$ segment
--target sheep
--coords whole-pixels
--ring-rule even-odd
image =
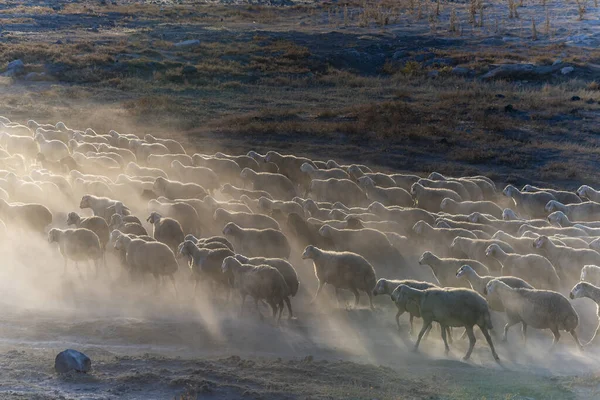
[[[573,222],[561,211],[556,211],[548,215],[547,220],[551,225],[561,227],[572,227],[578,225],[587,227],[592,228],[600,228],[600,221],[590,222]]]
[[[512,276],[502,276],[498,277],[490,276],[481,276],[469,265],[463,265],[456,273],[456,278],[461,279],[466,279],[471,286],[471,288],[486,298],[491,310],[499,312],[504,312],[505,310],[500,299],[496,296],[488,294],[486,287],[487,283],[493,279],[497,279],[514,288],[526,288],[531,289],[535,288],[522,279]]]
[[[530,238],[524,237],[516,237],[506,233],[502,231],[497,231],[492,237],[493,240],[499,240],[506,243],[512,247],[515,253],[522,254],[529,254],[533,252],[536,254],[544,255],[542,251],[534,248],[532,248]]]
[[[137,162],[145,163],[149,155],[158,155],[169,154],[170,152],[168,148],[162,144],[158,143],[144,143],[142,140],[136,139],[129,141],[129,148],[136,156]]]
[[[364,176],[368,177],[378,186],[383,188],[387,188],[396,187],[396,183],[389,175],[381,173],[375,173],[371,171],[365,173],[359,165],[353,164],[346,169],[348,173],[356,182],[360,178]]]
[[[380,278],[377,282],[373,291],[373,296],[382,295],[391,295],[396,288],[401,285],[405,285],[421,290],[436,287],[436,285],[426,282],[411,280],[392,280]],[[408,302],[401,304],[396,304],[398,310],[395,316],[398,330],[401,330],[400,325],[399,318],[404,312],[408,312],[411,315],[409,320],[410,324],[409,334],[412,335],[413,329],[413,317],[421,318],[421,314],[418,305],[414,303]]]
[[[560,279],[552,263],[546,258],[540,255],[534,254],[521,255],[517,254],[508,254],[501,249],[497,244],[491,244],[486,250],[486,256],[496,258],[502,265],[501,274],[519,277],[532,284],[538,289],[556,290],[560,290]]]
[[[107,223],[103,218],[95,216],[83,218],[75,212],[70,212],[67,216],[67,220],[66,222],[67,226],[74,225],[78,228],[83,228],[88,229],[95,233],[98,237],[100,242],[101,248],[104,251],[109,240],[109,227]]]
[[[596,312],[597,315],[600,319],[600,289],[598,286],[591,284],[587,282],[579,282],[572,288],[569,294],[570,299],[585,298],[587,297],[595,302],[597,307]],[[585,346],[587,346],[593,343],[600,332],[600,323],[599,323],[593,336]]]
[[[148,167],[156,168],[164,170],[169,170],[171,167],[173,161],[179,161],[182,165],[187,166],[193,166],[193,162],[192,158],[188,155],[182,154],[164,154],[160,155],[152,155],[148,156],[146,163]]]
[[[237,155],[239,156],[230,155],[219,152],[214,154],[214,158],[223,159],[227,159],[235,162],[241,169],[245,168],[249,168],[257,172],[261,171],[261,167],[257,161],[253,158],[249,156],[245,155]]]
[[[27,123],[27,127],[32,131],[34,131],[39,128],[48,129],[54,129],[55,127],[54,125],[50,124],[41,124],[37,122],[34,120],[28,120]],[[30,132],[29,135],[31,134]]]
[[[69,172],[69,175],[72,181],[73,179],[79,178],[90,181],[101,181],[107,184],[111,184],[112,180],[104,176],[100,175],[84,174],[79,171],[75,170]]]
[[[58,243],[61,254],[64,260],[64,273],[66,275],[68,259],[74,261],[77,271],[79,261],[90,261],[94,262],[96,269],[96,276],[99,271],[98,261],[102,258],[104,253],[102,250],[99,238],[94,232],[88,229],[83,228],[60,230],[62,229],[54,228],[48,232],[48,243]]]
[[[456,278],[456,271],[463,265],[469,265],[480,275],[488,275],[490,271],[485,265],[478,261],[469,259],[441,258],[426,250],[421,256],[418,261],[419,265],[426,265],[430,267],[434,275],[443,287],[466,287],[468,286]]]
[[[585,265],[600,265],[600,254],[593,250],[587,249],[575,249],[554,244],[547,236],[541,236],[533,241],[533,247],[544,250],[545,255],[555,267],[561,278],[567,286],[571,286],[579,280],[581,268]]]
[[[546,192],[552,194],[556,199],[558,201],[564,204],[574,204],[582,202],[581,198],[576,194],[571,192],[555,190],[546,188],[540,188],[527,184],[522,188],[522,192]]]
[[[224,288],[228,291],[231,285],[232,277],[232,273],[223,273],[221,267],[225,258],[236,255],[230,248],[223,248],[213,249],[199,248],[195,241],[189,240],[186,236],[186,240],[178,246],[178,254],[189,259],[195,283],[194,288],[194,293],[196,293],[199,281],[206,277],[213,283]]]
[[[158,241],[166,244],[174,252],[176,251],[180,243],[184,242],[184,233],[180,223],[176,220],[172,218],[164,217],[157,212],[151,212],[146,221],[153,225],[153,237]]]
[[[462,360],[469,359],[475,344],[476,340],[473,330],[474,324],[479,327],[487,341],[495,360],[500,361],[488,330],[493,329],[489,307],[485,299],[479,294],[473,290],[460,288],[448,289],[432,288],[421,290],[405,285],[400,285],[391,293],[392,300],[397,304],[403,304],[410,301],[417,302],[423,321],[423,325],[416,342],[414,350],[417,351],[423,335],[434,321],[440,323],[446,355],[449,351],[447,340],[446,327],[465,327],[469,340],[469,348]]]
[[[497,260],[486,257],[485,253],[488,246],[492,244],[498,244],[506,253],[514,253],[514,249],[508,244],[498,239],[484,240],[480,239],[474,240],[469,238],[457,237],[453,241],[449,248],[458,254],[463,254],[472,259],[482,262],[492,271],[501,271],[502,265]]]
[[[36,203],[41,201],[47,199],[44,192],[41,187],[31,182],[24,181],[18,178],[14,173],[11,172],[6,175],[4,180],[0,180],[0,186],[9,193],[10,198],[13,202]]]
[[[171,200],[180,199],[186,199],[191,198],[204,199],[208,194],[202,186],[192,183],[183,183],[166,179],[167,178],[159,177],[154,181],[153,188],[153,192],[158,196],[163,196]]]
[[[447,246],[457,237],[465,237],[474,239],[478,239],[476,235],[470,231],[465,229],[449,228],[435,228],[423,221],[418,221],[413,227],[413,232],[418,236],[423,238],[426,242],[430,242]]]
[[[252,183],[253,190],[262,190],[267,192],[277,199],[291,201],[296,195],[296,191],[294,185],[290,179],[284,175],[271,173],[257,172],[245,167],[240,173],[240,177],[245,181]]]
[[[211,192],[220,188],[219,178],[218,178],[217,174],[210,169],[205,167],[184,166],[179,160],[175,160],[171,163],[171,167],[174,172],[174,175],[179,178],[179,181],[186,183],[194,183],[199,185]]]
[[[458,195],[463,201],[480,200],[482,198],[476,199],[472,199],[470,194],[463,184],[457,181],[453,180],[438,181],[426,179],[423,178],[416,182],[426,188],[437,189],[443,189],[450,190]]]
[[[464,200],[455,192],[449,189],[433,188],[427,188],[417,182],[411,186],[411,194],[415,202],[416,206],[430,212],[437,212],[441,211],[440,206],[443,199],[449,198],[459,202]]]
[[[582,199],[594,202],[600,202],[600,192],[591,187],[587,185],[582,185],[577,189],[576,194]]]
[[[90,143],[101,144],[99,143],[108,144],[109,140],[105,137],[101,136],[91,136],[85,135],[79,132],[75,132],[72,134],[72,138],[79,142]]]
[[[156,178],[162,177],[163,178],[168,179],[168,175],[162,170],[157,168],[144,167],[140,166],[134,162],[129,162],[124,170],[127,175],[134,176],[146,176]]]
[[[95,216],[99,216],[109,221],[113,214],[114,207],[119,203],[122,205],[119,201],[104,197],[99,197],[87,194],[87,195],[82,196],[80,203],[80,209],[84,209],[88,208],[92,209]],[[123,206],[123,210],[122,211],[123,215],[129,215],[130,213],[129,209]],[[111,211],[111,206],[113,208]]]
[[[282,258],[289,259],[291,248],[285,235],[279,231],[271,228],[265,229],[257,229],[243,228],[232,222],[228,222],[223,229],[224,236],[233,239],[234,245],[238,252],[247,256],[252,257]]]
[[[435,217],[430,213],[424,210],[417,208],[391,209],[378,202],[374,202],[368,207],[368,211],[377,215],[386,220],[398,222],[400,224],[405,227],[407,232],[411,230],[415,223],[422,220],[430,224],[435,224]]]
[[[259,165],[260,171],[263,172],[275,173],[279,173],[279,168],[276,163],[270,162],[266,162],[265,159],[265,155],[262,155],[254,151],[249,151],[246,156],[253,158]]]
[[[325,180],[330,178],[343,179],[350,179],[350,175],[342,169],[337,168],[329,169],[317,169],[309,163],[303,163],[300,167],[300,171],[307,174],[311,179],[316,179]]]
[[[521,213],[530,217],[531,218],[545,218],[547,214],[544,213],[544,207],[548,202],[556,199],[552,194],[545,192],[535,192],[531,193],[527,192],[522,192],[512,185],[507,185],[503,191],[504,195],[511,198],[517,208]]]
[[[0,218],[8,224],[20,228],[24,227],[35,232],[44,233],[47,226],[52,223],[53,216],[49,209],[42,205],[38,204],[9,204],[6,200],[0,199]]]
[[[581,351],[583,348],[579,341],[576,331],[579,321],[578,315],[568,299],[561,294],[555,291],[520,288],[512,288],[503,282],[495,279],[488,282],[486,288],[488,295],[497,294],[506,310],[508,321],[504,328],[504,338],[506,339],[509,327],[515,324],[521,322],[523,326],[523,336],[525,340],[528,325],[536,329],[550,329],[554,336],[553,349],[560,337],[559,330],[569,331]]]
[[[80,165],[87,167],[96,169],[101,170],[104,168],[113,169],[121,169],[121,164],[117,161],[111,157],[104,155],[105,154],[96,156],[95,153],[88,153],[87,154],[75,153],[72,156],[75,161]],[[121,157],[121,161],[124,162]]]
[[[172,218],[179,222],[184,233],[189,233],[201,236],[200,220],[197,211],[191,205],[184,203],[163,203],[156,200],[150,200],[148,203],[148,211],[155,211],[166,217]]]
[[[147,143],[151,144],[158,143],[164,145],[168,149],[171,154],[186,154],[186,153],[182,145],[178,141],[171,139],[167,139],[157,138],[150,134],[144,135],[144,139]]]
[[[584,237],[588,236],[588,232],[584,228],[580,228],[576,226],[572,227],[561,228],[555,227],[535,227],[527,224],[523,224],[516,233],[521,236],[527,231],[535,233],[541,235],[545,235],[549,236],[554,235],[563,235],[571,237]]]
[[[583,281],[588,282],[596,286],[600,286],[600,267],[593,265],[586,265],[581,269],[580,280]]]
[[[32,137],[20,136],[12,136],[7,133],[0,133],[0,143],[11,155],[20,154],[29,160],[34,160],[38,152],[38,146],[35,141]]]
[[[342,165],[338,164],[335,160],[328,160],[325,165],[327,169],[338,168],[343,169],[347,171],[351,166],[352,165]],[[364,165],[360,164],[352,164],[354,165],[361,171],[364,173],[372,173],[373,171],[368,167]]]
[[[482,197],[489,200],[494,198],[496,194],[496,188],[494,182],[490,179],[484,176],[478,176],[455,178],[446,177],[440,173],[434,172],[427,177],[431,180],[443,180],[457,181],[463,184],[465,184],[471,195],[474,200],[481,200]],[[472,188],[470,184],[475,184],[479,188],[478,192],[476,189]]]
[[[408,174],[402,174],[396,173],[398,174],[391,174],[390,176],[394,181],[397,187],[404,189],[408,191],[409,191],[412,185],[422,178],[416,175]]]
[[[222,208],[218,208],[214,213],[213,219],[221,226],[225,226],[228,222],[233,222],[241,228],[264,229],[269,229],[280,230],[280,224],[272,218],[266,215],[241,212],[235,212],[226,210]]]
[[[56,140],[61,142],[65,144],[71,139],[71,135],[67,132],[57,130],[49,129],[37,128],[33,135],[35,137],[36,134],[41,134],[48,140]]]
[[[324,202],[334,202],[339,201],[349,207],[365,205],[369,202],[365,194],[355,182],[347,179],[340,179],[330,178],[326,180],[313,179],[311,182],[308,193],[312,200]]]
[[[278,270],[284,278],[288,291],[284,300],[288,309],[288,318],[293,319],[293,312],[289,298],[290,297],[294,297],[297,293],[300,283],[296,272],[293,266],[288,261],[278,258],[270,258],[258,257],[250,258],[237,253],[235,257],[239,262],[245,265],[252,265],[254,266],[267,265]]]
[[[46,140],[43,134],[37,133],[34,138],[38,145],[41,153],[43,154],[45,158],[51,161],[58,161],[65,157],[70,156],[69,150],[66,144],[60,141],[56,140]]]
[[[320,248],[328,250],[333,249],[335,246],[332,240],[329,238],[324,237],[319,234],[319,230],[323,224],[317,224],[306,221],[299,215],[295,213],[292,213],[287,216],[286,226],[297,242],[299,247],[303,248],[312,244]]]
[[[145,228],[141,224],[140,222],[131,222],[126,219],[132,216],[124,216],[117,214],[113,214],[110,219],[109,227],[109,231],[118,230],[125,234],[132,234],[138,236],[147,236],[148,234]]]
[[[224,274],[231,273],[233,276],[234,287],[239,290],[242,297],[242,301],[241,310],[243,311],[246,296],[249,295],[254,299],[256,309],[261,319],[264,319],[258,308],[258,304],[259,300],[265,300],[271,307],[273,311],[273,318],[275,318],[279,308],[278,322],[281,318],[283,307],[283,302],[289,303],[288,294],[289,290],[282,275],[277,269],[267,265],[263,265],[257,266],[242,264],[233,256],[229,256],[223,260],[222,269]]]
[[[90,151],[84,154],[89,159],[87,160],[91,159],[97,163],[111,168],[121,168],[125,167],[126,163],[125,159],[119,154],[115,152],[102,152]],[[113,164],[116,162],[118,164]]]
[[[305,191],[310,183],[311,178],[300,169],[303,164],[307,164],[316,169],[317,169],[316,165],[310,159],[293,155],[282,155],[274,151],[270,151],[266,153],[264,161],[267,162],[273,162],[279,167],[279,173],[285,175],[293,182]]]
[[[196,239],[193,235],[186,235],[185,240],[192,240],[204,247],[211,243],[217,243],[221,244],[226,248],[234,252],[234,248],[229,240],[222,236],[213,236],[205,238],[200,239]]]
[[[156,281],[162,276],[168,276],[170,279],[176,294],[177,292],[174,276],[178,269],[178,264],[173,252],[166,244],[156,241],[148,241],[138,238],[134,239],[122,233],[116,240],[113,247],[118,250],[126,250],[126,261],[131,274],[140,274],[149,273],[153,275]]]
[[[457,202],[450,198],[444,198],[440,205],[440,210],[447,213],[454,214],[460,214],[469,215],[476,212],[482,214],[490,215],[496,218],[502,218],[503,210],[493,202],[489,201],[469,201]]]
[[[372,292],[376,284],[376,276],[374,268],[365,258],[358,254],[350,252],[343,252],[329,251],[321,249],[312,245],[308,245],[304,250],[302,254],[302,259],[312,259],[316,277],[318,281],[318,288],[314,297],[312,303],[316,301],[325,284],[330,284],[335,288],[337,300],[340,288],[350,290],[354,294],[355,300],[354,307],[358,306],[360,297],[359,290],[366,292],[371,309],[374,310],[374,306],[372,300]]]
[[[222,180],[235,184],[241,183],[240,175],[242,170],[236,162],[228,159],[206,157],[199,154],[194,154],[192,158],[194,166],[199,166],[208,168],[215,172],[219,177]]]
[[[97,144],[97,152],[102,153],[111,154],[115,154],[119,155],[124,162],[128,164],[130,162],[136,163],[137,159],[134,153],[128,149],[124,149],[117,147],[111,146],[107,144]]]
[[[545,207],[545,211],[549,214],[558,211],[563,212],[571,221],[582,222],[592,222],[600,220],[600,203],[589,201],[577,204],[573,204],[565,205],[556,201],[549,201]]]
[[[385,188],[376,186],[374,181],[369,176],[363,176],[358,179],[358,184],[365,192],[369,200],[373,201],[377,201],[387,206],[412,206],[413,204],[412,196],[406,190],[397,187]]]
[[[299,215],[304,215],[304,208],[299,204],[295,202],[291,201],[286,201],[272,200],[265,197],[258,198],[258,209],[265,213],[269,213],[275,210],[281,210],[286,216],[291,213],[295,213]]]
[[[264,197],[272,200],[273,198],[270,193],[263,190],[253,190],[241,189],[234,186],[228,183],[226,183],[220,190],[222,194],[226,194],[234,199],[239,200],[242,195],[246,195],[248,198],[255,199],[259,199],[260,197]]]
[[[337,251],[351,251],[361,255],[371,262],[381,265],[389,266],[390,275],[398,275],[402,267],[406,264],[404,258],[392,244],[384,233],[378,231],[373,229],[336,229],[329,225],[323,225],[319,230],[319,234],[324,237],[331,239]]]
[[[498,230],[491,226],[483,224],[467,222],[457,222],[457,221],[445,218],[437,218],[435,226],[438,227],[445,227],[466,229],[475,232],[480,231],[484,232],[489,235],[495,234]]]
[[[332,209],[328,215],[330,219],[337,220],[342,221],[340,220],[345,220],[350,217],[354,217],[363,221],[378,221],[381,219],[378,215],[366,212],[362,213],[355,213],[351,211],[348,212],[341,209]]]
[[[81,143],[71,138],[68,142],[68,147],[71,153],[73,153],[78,152],[84,154],[91,151],[95,152],[99,150],[98,149],[95,144],[87,143]]]

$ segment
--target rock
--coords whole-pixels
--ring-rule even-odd
[[[470,74],[471,72],[468,68],[464,67],[454,67],[452,70],[452,74],[460,76],[466,76]]]
[[[200,40],[195,39],[193,40],[188,40],[180,42],[174,44],[175,47],[182,48],[191,47],[196,46],[200,44]]]
[[[6,71],[2,74],[3,76],[14,77],[18,75],[20,75],[24,73],[25,66],[22,60],[18,59],[10,62],[7,67]]]
[[[554,61],[552,65],[555,66],[562,64],[562,59],[558,59]]]
[[[566,67],[564,67],[560,69],[561,74],[566,75],[574,71],[574,68],[570,66]]]
[[[579,101],[582,99],[578,96],[572,96],[571,101]]]
[[[61,373],[66,373],[70,371],[73,371],[85,373],[89,372],[91,369],[91,361],[89,357],[79,351],[68,349],[58,354],[55,360],[55,368],[56,372]]]

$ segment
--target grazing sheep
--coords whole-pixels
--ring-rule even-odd
[[[545,192],[534,192],[532,193],[519,191],[514,185],[507,185],[503,191],[504,195],[511,198],[520,213],[528,216],[531,218],[545,218],[547,214],[544,211],[544,207],[549,201],[556,200],[552,194]]]
[[[494,279],[497,279],[514,288],[526,288],[533,289],[535,288],[522,279],[512,276],[502,276],[498,277],[490,276],[481,276],[469,265],[464,265],[456,272],[456,277],[459,279],[466,279],[471,286],[471,288],[486,298],[491,310],[501,312],[505,311],[501,301],[498,297],[487,293],[486,287],[488,282]]]
[[[179,160],[175,160],[171,163],[171,167],[174,172],[174,174],[182,183],[193,183],[201,186],[211,192],[220,188],[219,178],[215,172],[208,168],[202,167],[185,166]]]
[[[284,300],[289,304],[289,290],[282,275],[277,269],[267,265],[254,266],[240,263],[235,257],[231,256],[224,259],[222,266],[222,270],[224,274],[232,273],[233,277],[234,288],[238,289],[242,297],[242,301],[241,310],[243,311],[246,296],[249,295],[254,299],[256,309],[261,319],[264,319],[258,308],[258,302],[263,299],[270,305],[273,311],[273,318],[277,317],[277,311],[279,310],[278,322],[281,318]]]
[[[581,269],[580,280],[583,281],[588,282],[596,286],[600,286],[600,267],[593,265],[586,265]]]
[[[477,212],[477,213],[490,215],[496,218],[502,218],[503,210],[493,202],[489,201],[469,201],[457,202],[450,198],[444,198],[440,205],[440,210],[447,213],[454,214],[461,214],[468,215]]]
[[[600,192],[591,187],[587,185],[582,185],[577,189],[576,193],[580,198],[594,202],[600,202]]]
[[[242,228],[261,229],[271,229],[280,230],[280,226],[279,223],[269,216],[261,214],[254,214],[242,212],[235,212],[226,210],[222,208],[218,208],[214,213],[213,219],[217,222],[220,227],[224,227],[228,223],[232,222]]]
[[[404,189],[396,187],[385,188],[376,186],[374,181],[369,176],[363,176],[358,179],[358,184],[365,192],[369,200],[373,201],[377,201],[387,206],[412,206],[413,204],[412,196]]]
[[[74,225],[78,228],[82,228],[90,230],[95,233],[98,237],[100,242],[101,248],[104,251],[109,240],[109,234],[110,234],[108,225],[104,219],[100,217],[95,216],[83,218],[75,212],[70,212],[67,216],[67,222],[66,220],[67,226]]]
[[[597,307],[596,314],[600,319],[600,288],[594,285],[587,282],[579,282],[571,290],[569,295],[570,299],[584,298],[586,297],[592,300],[596,303]],[[590,340],[585,346],[592,344],[598,336],[600,332],[600,322],[593,336]]]
[[[496,258],[502,265],[501,275],[503,275],[519,277],[532,284],[538,289],[556,290],[560,290],[560,280],[554,267],[548,259],[542,256],[535,254],[519,255],[521,254],[508,254],[501,249],[497,244],[492,244],[486,250],[486,256]]]
[[[258,173],[246,167],[241,173],[240,176],[243,180],[252,183],[253,190],[260,190],[265,191],[271,194],[273,198],[290,201],[296,196],[296,191],[294,185],[290,179],[284,175],[281,174],[267,173],[262,172]]]
[[[526,185],[522,188],[522,192],[546,192],[551,194],[555,197],[558,202],[565,204],[574,204],[582,202],[581,198],[576,194],[571,192],[564,191],[560,191],[546,188],[540,188],[530,185]]]
[[[46,227],[52,223],[52,214],[49,209],[42,205],[38,204],[10,204],[0,198],[0,218],[9,225],[12,225],[16,228],[23,228],[44,234]]]
[[[449,352],[446,327],[465,327],[469,340],[469,348],[463,359],[469,359],[476,342],[473,326],[478,325],[490,347],[494,359],[498,362],[499,358],[496,352],[488,330],[493,329],[490,312],[487,302],[482,296],[473,290],[460,288],[450,289],[431,288],[422,290],[412,288],[406,285],[400,285],[393,292],[391,296],[393,301],[401,304],[412,301],[417,303],[423,319],[423,325],[415,345],[416,351],[424,334],[429,328],[433,321],[440,323],[446,354]]]
[[[285,235],[278,230],[274,229],[257,229],[243,228],[232,222],[228,222],[223,229],[224,236],[233,239],[234,245],[238,252],[247,256],[252,257],[282,258],[289,259],[291,248]]]
[[[330,178],[326,180],[313,179],[310,184],[309,192],[308,193],[313,200],[323,202],[334,202],[339,201],[345,205],[351,207],[364,205],[368,204],[368,200],[365,194],[355,182],[347,179],[340,179]]]
[[[204,199],[208,194],[202,186],[192,183],[183,183],[166,179],[162,177],[157,177],[153,185],[153,192],[158,196],[163,196],[171,200],[180,199]]]
[[[161,216],[158,212],[152,212],[147,219],[147,222],[153,225],[153,237],[158,241],[166,244],[173,252],[177,252],[178,245],[184,241],[184,233],[180,223],[176,219]]]
[[[232,282],[232,277],[231,273],[223,273],[221,268],[224,259],[235,255],[232,249],[226,248],[211,249],[205,248],[201,248],[196,244],[194,240],[189,240],[186,236],[186,240],[178,247],[178,252],[181,256],[186,257],[190,260],[190,265],[195,283],[194,288],[194,294],[196,292],[199,282],[205,278],[209,279],[211,283],[226,289],[228,292]]]
[[[593,202],[589,201],[577,204],[573,204],[565,205],[557,201],[549,201],[545,207],[545,211],[549,214],[558,211],[563,212],[571,221],[582,222],[592,222],[600,220],[600,203]]]
[[[419,265],[425,265],[429,266],[442,287],[469,287],[465,283],[456,278],[456,271],[463,265],[469,265],[480,275],[489,275],[489,269],[485,265],[478,261],[469,259],[441,258],[426,250],[419,259]]]
[[[441,211],[440,204],[445,198],[449,198],[461,203],[463,200],[457,193],[449,189],[433,188],[428,188],[418,183],[416,183],[411,186],[411,194],[415,202],[416,206],[430,212],[437,212]]]
[[[37,142],[40,151],[48,161],[58,161],[65,157],[70,156],[69,150],[66,144],[58,140],[46,140],[43,134],[37,133],[34,138],[35,142]]]
[[[371,309],[375,309],[372,300],[372,292],[376,284],[376,275],[373,266],[363,257],[358,254],[349,252],[339,252],[323,250],[309,244],[304,250],[302,255],[302,259],[312,259],[316,277],[318,281],[318,288],[312,302],[315,302],[325,284],[331,284],[335,289],[337,299],[339,293],[339,289],[346,289],[352,291],[355,297],[354,307],[358,305],[360,297],[359,290],[366,292],[369,299]]]
[[[337,168],[329,169],[317,169],[309,163],[303,163],[300,168],[300,171],[307,174],[311,179],[316,179],[325,180],[330,178],[343,179],[350,179],[350,175],[342,169]]]
[[[568,299],[561,294],[555,291],[520,288],[512,288],[503,282],[493,279],[486,286],[487,293],[498,295],[506,311],[508,321],[504,328],[504,339],[506,340],[509,327],[521,322],[523,326],[523,336],[525,340],[528,325],[536,329],[550,329],[554,336],[553,349],[560,337],[560,330],[568,331],[572,336],[578,347],[582,350],[576,331],[579,322],[579,318],[577,313],[570,303]]]
[[[167,139],[157,138],[150,134],[145,134],[144,138],[145,141],[150,144],[158,143],[163,145],[168,148],[169,152],[172,154],[186,154],[186,153],[182,145],[178,141],[171,139]]]
[[[396,288],[401,285],[406,285],[421,290],[436,287],[436,285],[426,282],[411,280],[392,280],[380,278],[377,282],[373,291],[373,296],[382,295],[391,295]],[[413,317],[421,318],[421,314],[418,305],[414,303],[408,302],[403,304],[396,303],[398,311],[395,317],[398,329],[400,330],[399,318],[404,312],[408,312],[410,315],[410,327],[409,334],[412,335],[413,329]]]
[[[541,236],[533,241],[533,247],[544,250],[545,255],[555,267],[559,275],[566,286],[572,286],[579,280],[581,268],[586,265],[600,265],[600,254],[593,250],[589,249],[575,249],[568,247],[556,245],[546,236]]]
[[[162,276],[169,276],[176,294],[177,292],[174,276],[178,269],[178,264],[173,252],[166,244],[156,241],[148,241],[138,238],[134,239],[122,233],[116,240],[114,246],[116,250],[126,250],[126,262],[132,274],[140,274],[149,273],[153,275],[156,281]]]
[[[241,189],[227,183],[221,189],[221,193],[229,196],[237,200],[238,200],[244,195],[251,199],[259,199],[260,197],[264,197],[269,199],[273,199],[270,193],[262,190],[253,190]]]
[[[62,230],[57,228],[53,228],[48,233],[48,243],[58,243],[62,255],[64,260],[64,272],[66,275],[67,267],[67,259],[74,261],[78,270],[78,261],[93,261],[96,268],[96,275],[98,275],[99,269],[98,262],[104,256],[98,236],[91,230],[83,228]]]

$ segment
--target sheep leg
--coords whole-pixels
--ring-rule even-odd
[[[593,344],[596,339],[597,338],[599,337],[600,329],[600,324],[599,324],[596,331],[594,335],[590,340],[585,346],[587,346]]]
[[[499,361],[499,357],[497,353],[496,352],[492,339],[487,328],[482,328],[480,325],[480,330],[481,330],[491,350],[493,356],[496,361]]]
[[[357,289],[356,288],[352,288],[352,290],[351,290],[354,295],[355,299],[354,306],[354,308],[357,308],[359,303],[360,295]],[[372,304],[371,302],[371,306],[372,308]]]
[[[574,329],[569,332],[575,341],[580,351],[583,351],[583,347],[580,342],[577,334],[575,330],[576,329]]]
[[[399,317],[402,315],[404,311],[400,310],[399,309],[395,317],[397,325],[399,331],[401,330],[399,321]],[[409,333],[412,337],[413,327],[413,316],[411,313],[410,318],[410,328]]]
[[[319,281],[319,283],[318,288],[314,297],[310,303],[311,304],[315,303],[317,299],[317,298],[320,294],[325,284],[325,282],[323,282]]]
[[[448,336],[448,340],[449,344],[452,344],[453,342],[452,332],[450,327],[448,326],[445,327],[445,328],[447,331]]]
[[[551,350],[552,352],[555,348],[561,336],[557,327],[552,327],[551,330],[554,336],[553,344],[552,345]]]
[[[172,284],[174,290],[175,296],[176,299],[178,297],[178,293],[174,276],[173,275],[169,275],[169,278]]]
[[[339,297],[339,288],[336,287],[335,290],[335,296],[336,300],[337,308],[340,308]]]
[[[288,319],[292,319],[293,317],[293,313],[291,305],[291,301],[290,301],[289,297],[285,297],[284,300],[286,304],[288,311]]]
[[[465,329],[469,339],[469,348],[466,354],[463,358],[465,361],[469,359],[473,350],[474,346],[476,342],[476,338],[472,326],[467,326],[469,327],[465,327]]]
[[[258,303],[258,299],[256,297],[254,300],[255,304],[255,306],[257,313],[258,313],[261,320],[264,320],[264,316],[262,314],[259,309]]]
[[[421,340],[427,329],[431,326],[432,322],[432,320],[425,320],[424,318],[424,322],[421,330],[419,333],[415,346],[413,351],[418,351],[418,348]]]
[[[429,335],[432,328],[432,323],[428,328],[423,338],[426,339],[427,339]]]
[[[445,353],[447,356],[450,350],[449,345],[448,347],[447,336],[446,327],[443,325],[441,325],[441,336],[443,340],[445,348]]]
[[[241,305],[241,309],[240,316],[243,315],[244,309],[244,307],[246,295],[245,293],[241,293],[242,301]]]
[[[505,342],[507,342],[507,336],[509,328],[514,325],[518,323],[519,321],[510,320],[509,318],[509,320],[504,327],[504,332],[502,341]],[[526,332],[526,328],[524,328],[525,330]]]
[[[373,296],[371,291],[366,291],[367,295],[369,299],[369,302],[371,310],[374,311],[375,309],[373,302]]]
[[[279,311],[278,324],[281,319],[284,307],[284,300],[280,298],[278,306],[279,307]]]
[[[524,343],[527,343],[527,324],[524,322],[522,322],[522,334]]]
[[[269,300],[268,303],[272,309],[273,316],[272,316],[274,320],[276,318],[278,310],[278,306],[277,305],[273,300]]]

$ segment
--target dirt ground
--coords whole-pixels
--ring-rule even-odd
[[[0,114],[17,121],[66,122],[68,126],[177,138],[193,151],[242,153],[273,149],[323,159],[363,162],[383,170],[485,174],[503,182],[546,184],[571,189],[581,184],[598,182],[599,67],[597,6],[588,0],[583,21],[578,21],[578,2],[526,2],[519,8],[520,18],[509,18],[506,2],[485,2],[483,27],[468,21],[470,3],[440,2],[441,14],[434,18],[436,2],[310,2],[84,1],[6,1],[0,2],[0,74],[16,58],[24,62],[27,75],[0,78]],[[178,298],[165,287],[157,292],[150,286],[128,286],[125,282],[60,276],[62,265],[56,251],[45,248],[31,260],[30,251],[4,252],[0,281],[0,397],[8,399],[395,399],[595,399],[600,391],[598,350],[591,347],[579,354],[566,334],[555,352],[549,352],[551,337],[534,331],[526,347],[515,327],[506,345],[495,339],[502,362],[496,365],[483,339],[479,337],[471,362],[460,361],[467,345],[455,328],[451,355],[445,356],[436,329],[416,353],[411,352],[415,337],[408,336],[408,317],[403,315],[401,333],[396,328],[389,299],[377,299],[377,311],[336,305],[330,292],[315,306],[308,305],[316,284],[310,265],[295,259],[303,288],[294,301],[297,318],[277,325],[268,318],[261,322],[250,306],[241,316],[237,299],[228,304],[203,293],[195,297],[185,275],[180,276]],[[575,69],[570,76],[556,70],[548,75],[488,82],[481,77],[497,65],[512,62],[550,67],[558,60]],[[66,348],[81,350],[91,357],[94,369],[88,374],[57,375],[53,370],[54,355]],[[595,310],[586,303],[577,308],[586,318],[581,337],[587,342],[595,328]],[[196,48],[177,47],[183,40],[201,40]],[[536,21],[538,38],[533,41],[532,20]],[[454,14],[457,30],[449,29]]]

